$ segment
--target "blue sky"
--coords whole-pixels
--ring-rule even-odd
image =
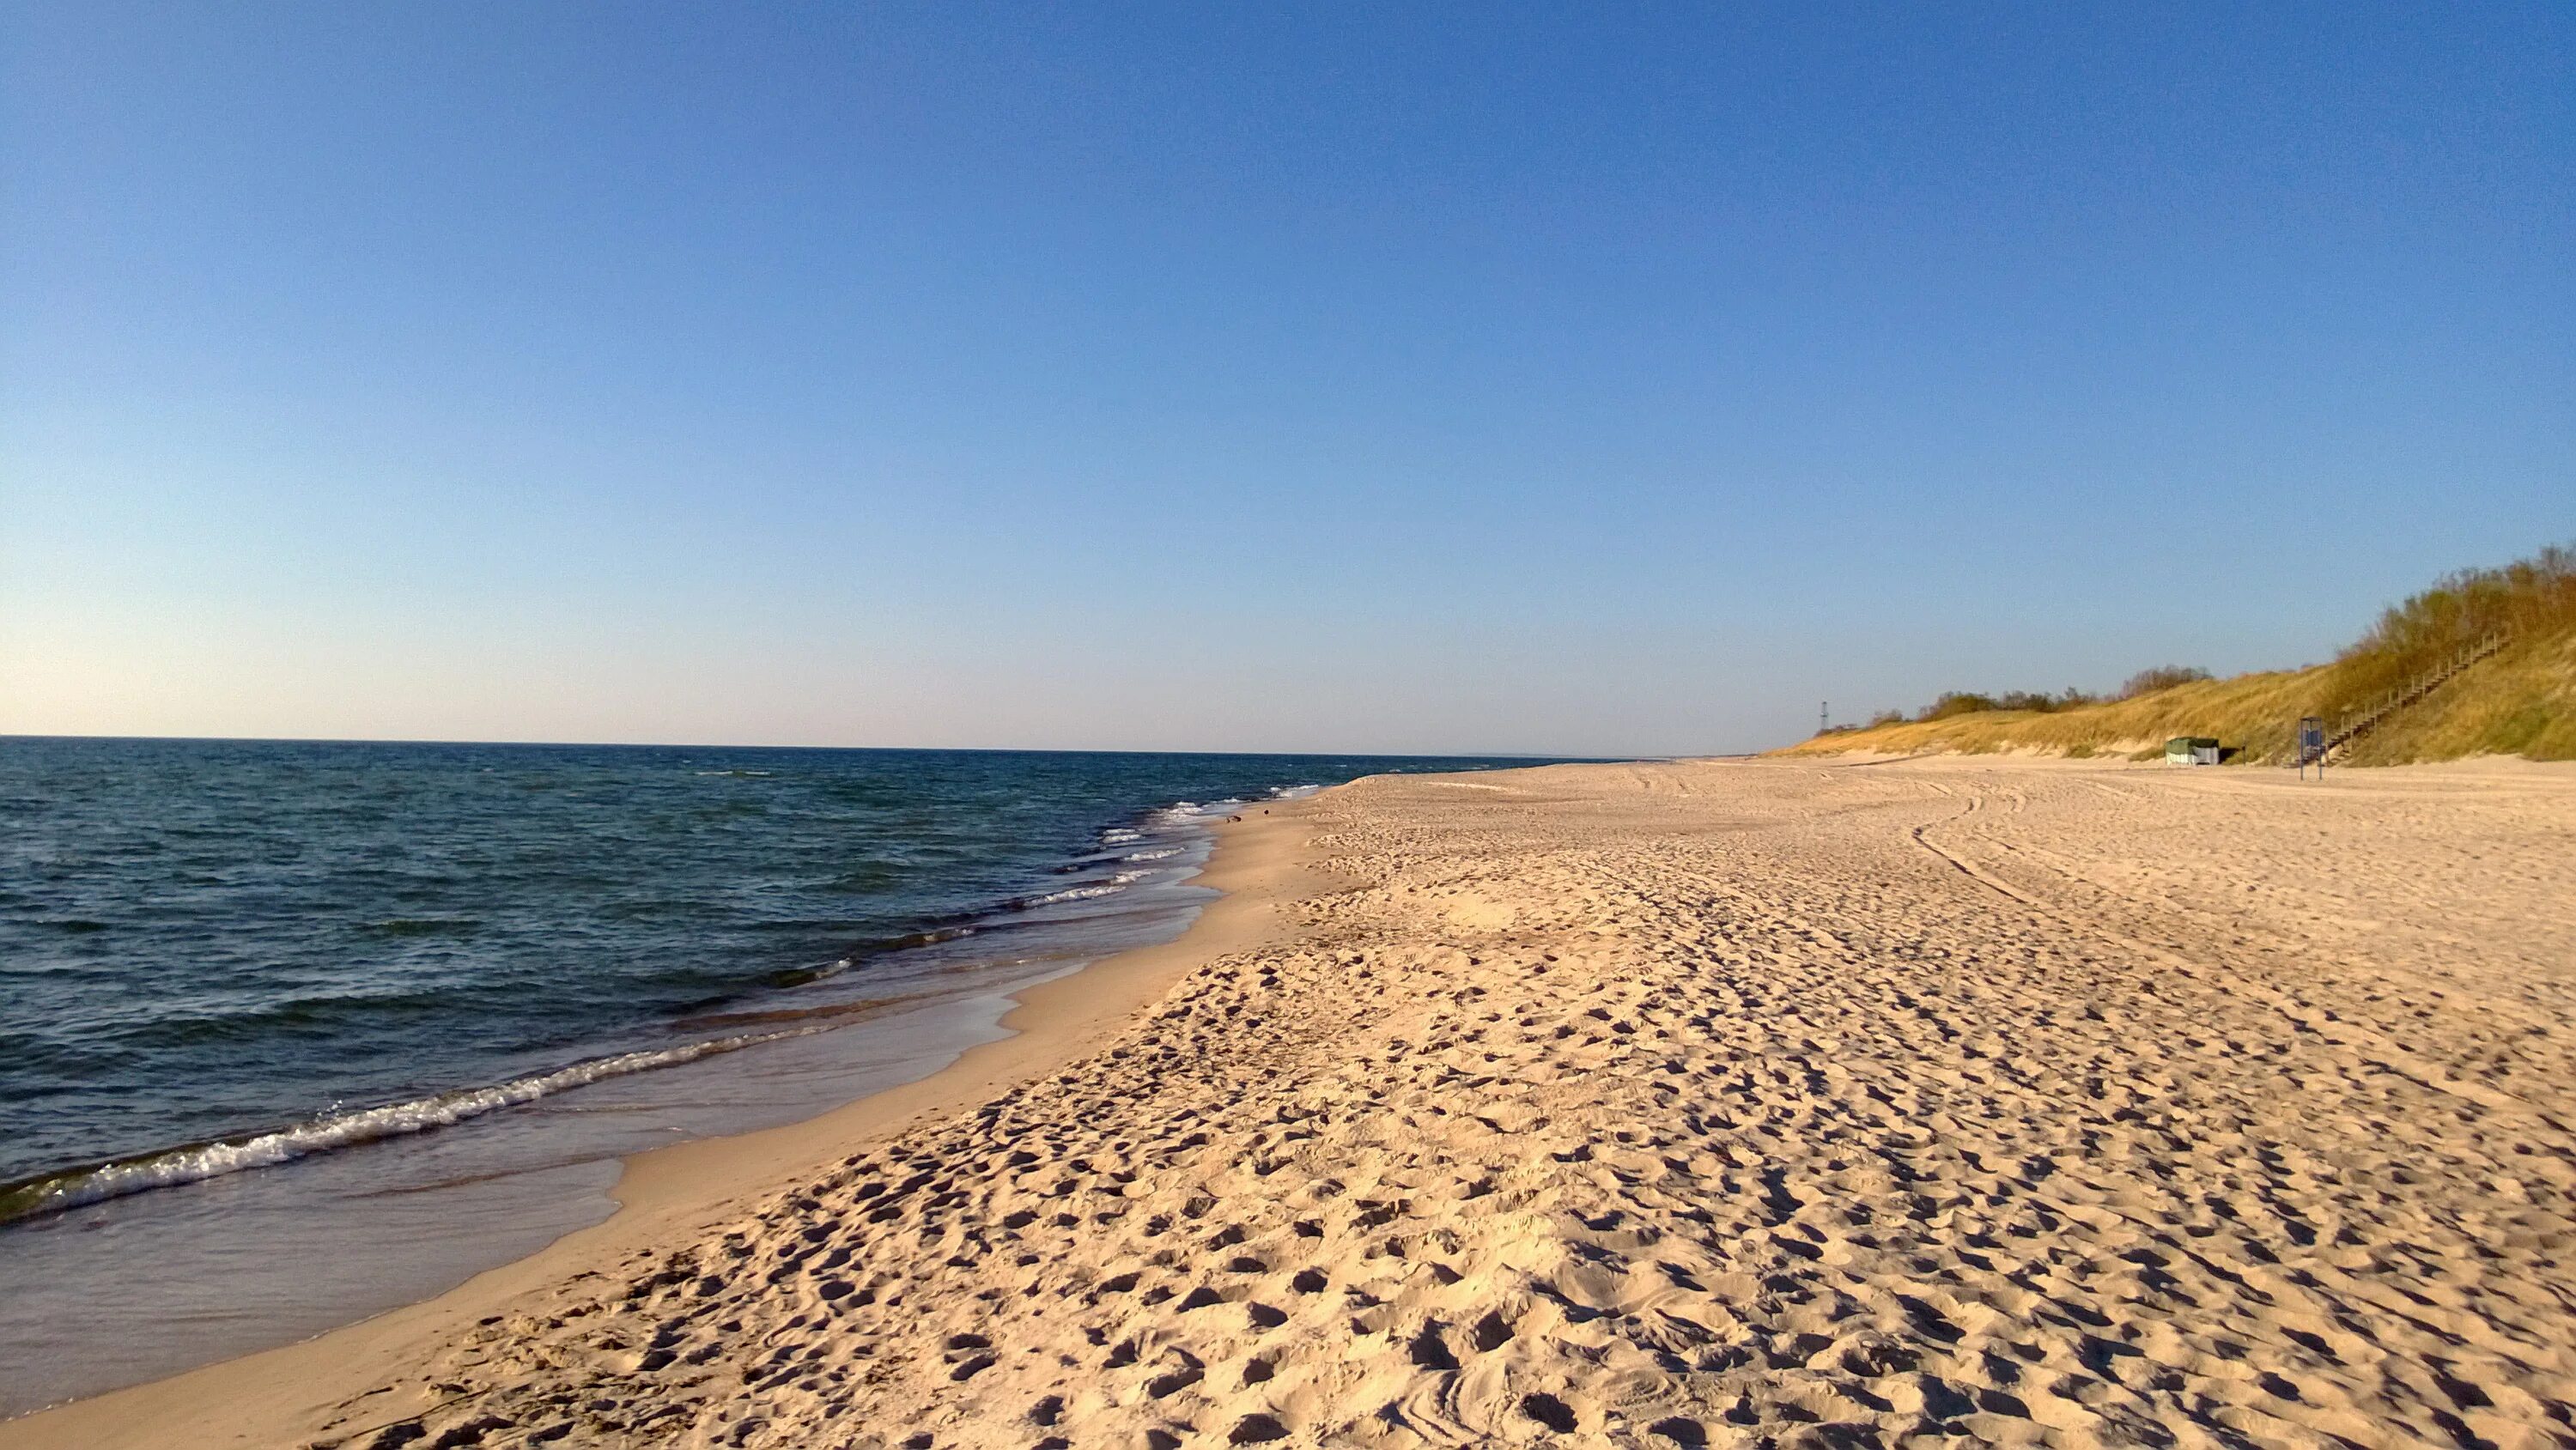
[[[1947,688],[2101,687],[2162,661],[2234,670],[2318,661],[2431,576],[2576,535],[2576,14],[2563,7],[1155,6],[77,5],[8,8],[0,67],[0,731],[844,744],[1653,753],[1753,748]]]

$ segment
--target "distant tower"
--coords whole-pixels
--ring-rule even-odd
[[[1829,718],[1829,701],[1820,702],[1819,727],[1818,734],[1826,733],[1830,729]]]

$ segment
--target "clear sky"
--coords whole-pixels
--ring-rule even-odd
[[[2576,8],[2537,6],[1179,5],[61,4],[0,15],[0,731],[906,745],[1655,753],[1754,748],[1947,688],[2102,687],[2163,661],[2234,670],[2318,661],[2431,576],[2576,536]]]

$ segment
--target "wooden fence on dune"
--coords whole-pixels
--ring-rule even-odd
[[[2336,728],[2327,736],[2321,755],[2329,761],[2399,712],[2420,701],[2453,678],[2504,648],[2511,636],[2499,630],[2461,647],[2448,657],[2370,703],[2339,715]]]

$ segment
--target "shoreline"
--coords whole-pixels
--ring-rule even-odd
[[[1275,906],[1305,883],[1307,798],[1247,804],[1266,814],[1209,825],[1215,841],[1206,866],[1189,883],[1221,893],[1169,942],[1122,952],[1012,991],[998,1025],[1009,1036],[969,1047],[925,1077],[856,1099],[799,1122],[733,1135],[690,1140],[626,1157],[608,1195],[617,1205],[606,1221],[562,1235],[538,1251],[476,1274],[445,1293],[275,1348],[217,1361],[174,1375],[0,1420],[0,1450],[152,1450],[177,1443],[212,1445],[297,1443],[318,1433],[312,1421],[347,1392],[388,1378],[426,1350],[548,1284],[606,1271],[738,1206],[826,1171],[834,1159],[975,1103],[1084,1055],[1205,960],[1266,938]]]
[[[1947,759],[1857,769],[1778,761],[1561,765],[1475,777],[1370,776],[1228,829],[1209,877],[1224,894],[1181,939],[1030,990],[1008,1038],[920,1082],[798,1126],[639,1158],[619,1218],[441,1299],[302,1345],[0,1425],[0,1448],[178,1444],[311,1450],[733,1447],[737,1450],[937,1450],[1109,1444],[1631,1444],[1687,1450],[1767,1444],[2521,1444],[2533,1425],[2576,1423],[2575,1278],[2550,1250],[2576,1232],[2576,1047],[2562,1029],[2576,1009],[2576,770],[2437,766],[2303,784],[2284,775]]]

